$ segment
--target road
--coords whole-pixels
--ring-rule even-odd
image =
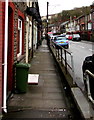
[[[90,42],[84,41],[78,42],[74,41],[70,41],[70,45],[69,50],[70,51],[73,53],[74,67],[75,76],[75,80],[78,86],[83,90],[84,90],[83,78],[82,71],[82,65],[84,60],[86,56],[92,55],[94,49],[93,45],[94,46],[94,44],[93,44]]]

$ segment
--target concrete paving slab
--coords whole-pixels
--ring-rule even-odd
[[[44,108],[53,109],[54,109],[66,108],[66,106],[64,102],[61,101],[63,100],[59,100],[53,99],[55,100],[49,99],[51,100],[44,100]]]
[[[53,100],[51,99],[55,100],[53,99],[58,100],[62,100],[63,99],[63,95],[60,94],[62,93],[57,93],[51,92],[53,93],[49,92],[51,93],[43,93],[43,98],[47,100],[48,99]]]
[[[52,82],[48,83],[44,83],[44,87],[48,87],[59,88],[62,86],[58,84],[56,86],[56,82],[52,83]]]
[[[8,117],[7,115],[6,117],[10,120],[11,119],[15,120],[20,119],[20,118],[24,120],[24,119],[28,119],[32,118],[34,120],[37,118],[41,120],[42,119],[43,120],[47,119],[54,120],[61,120],[68,119],[69,113],[65,108],[62,109],[58,109],[44,110],[29,109],[25,110],[27,109],[25,109],[21,111],[19,110],[21,112],[16,111],[13,113],[9,113]]]
[[[45,93],[46,92],[48,93],[51,92],[58,93],[62,93],[62,91],[60,87],[47,87],[43,89]]]

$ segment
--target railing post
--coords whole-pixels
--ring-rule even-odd
[[[55,46],[56,56],[57,59],[57,50]]]
[[[86,72],[86,80],[88,93],[88,97],[91,96],[90,90],[89,77],[89,76]]]
[[[94,78],[94,74],[92,73],[88,70],[85,71],[86,77],[87,89],[87,93],[88,97],[94,105],[94,99],[92,97],[90,89],[90,80],[89,76],[92,76],[90,77]]]
[[[72,71],[73,83],[74,84],[75,84],[75,80],[74,82],[75,78],[74,67],[73,58],[73,54],[71,52],[71,59]]]
[[[58,50],[58,61],[59,59],[59,48]]]
[[[62,47],[61,49],[61,65],[62,63]]]
[[[65,56],[65,68],[67,74],[67,61],[66,54],[66,50],[64,50]]]

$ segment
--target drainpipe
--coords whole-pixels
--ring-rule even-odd
[[[29,46],[28,42],[29,43],[28,39],[29,41],[29,18],[27,16],[26,21],[27,22],[26,29],[27,33],[26,34],[26,63],[28,63],[28,53],[29,51],[28,52],[29,48],[28,46]]]
[[[7,107],[6,103],[7,95],[7,58],[8,52],[7,54],[8,48],[8,0],[6,0],[5,5],[5,33],[4,40],[5,38],[4,45],[4,79],[3,92],[3,107],[2,108],[5,113],[7,112]]]
[[[47,34],[46,32],[47,36],[47,44],[49,47],[49,43],[48,34],[48,8],[49,2],[47,2]]]
[[[32,15],[32,59],[33,57],[33,50],[34,52],[33,47],[34,49],[33,45],[34,41],[33,43],[34,38],[33,34],[34,36],[34,19]],[[34,2],[32,2],[32,7],[34,7]]]

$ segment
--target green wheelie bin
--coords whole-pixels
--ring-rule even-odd
[[[28,73],[30,65],[31,64],[23,63],[17,63],[16,66],[16,90],[20,93],[26,93],[27,92],[28,78]]]

